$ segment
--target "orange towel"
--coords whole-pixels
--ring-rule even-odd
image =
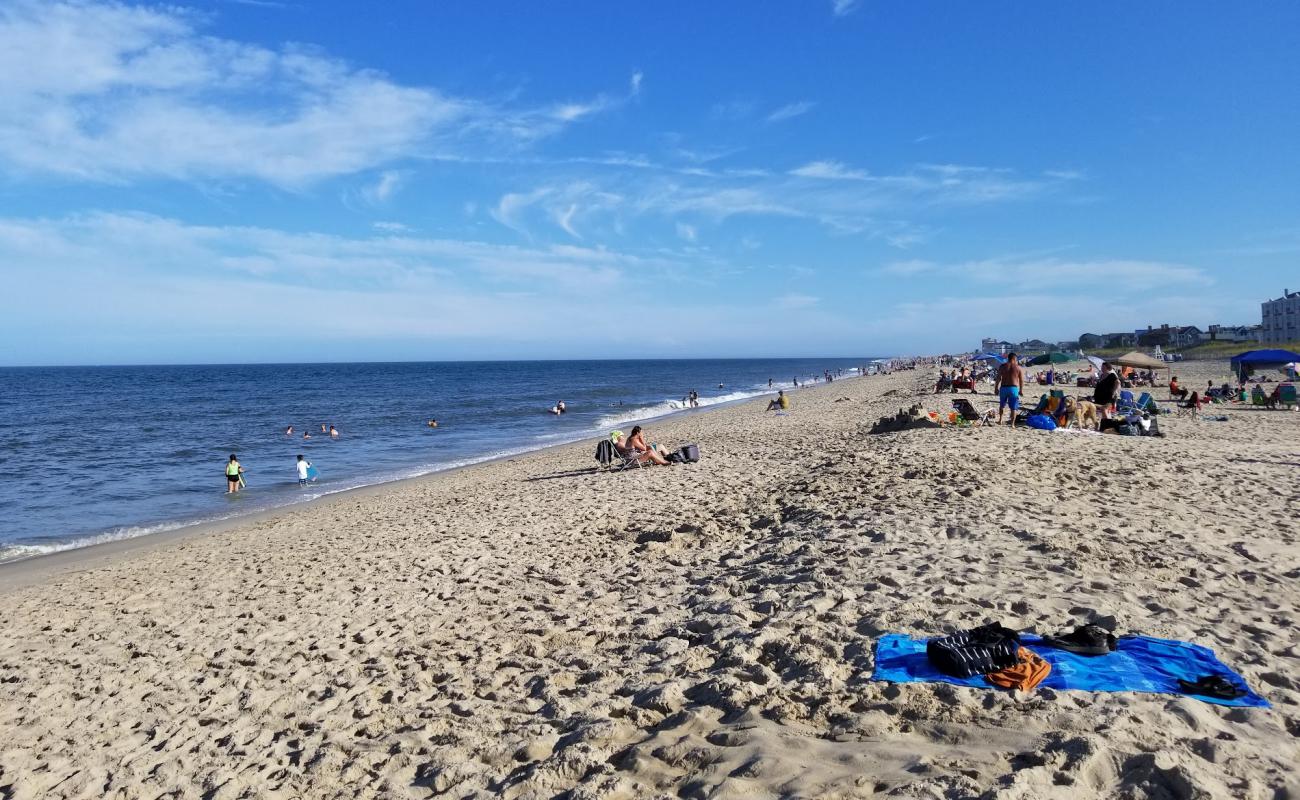
[[[1007,688],[1025,691],[1031,690],[1044,680],[1051,670],[1052,665],[1028,649],[1022,647],[1017,650],[1018,663],[1013,666],[984,676],[993,684]]]

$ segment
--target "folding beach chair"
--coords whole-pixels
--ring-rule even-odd
[[[1121,391],[1119,398],[1116,403],[1116,416],[1125,416],[1133,414],[1141,414],[1144,410],[1142,406],[1135,400],[1132,391]],[[1144,394],[1143,396],[1149,398],[1149,395]]]
[[[960,415],[962,419],[975,424],[979,426],[992,425],[992,421],[987,414],[981,414],[973,405],[969,400],[962,398],[952,400],[952,404],[955,411]]]
[[[603,439],[597,444],[595,459],[601,464],[601,468],[610,471],[620,471],[630,468],[641,468],[643,464],[635,451],[623,452],[616,447],[611,439]]]
[[[1280,399],[1279,404],[1289,409],[1293,409],[1300,408],[1300,399],[1297,395],[1297,388],[1292,384],[1283,384],[1279,386]]]

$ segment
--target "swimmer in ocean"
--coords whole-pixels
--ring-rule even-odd
[[[432,419],[427,422],[427,427],[432,428],[438,428],[438,423],[436,419]]]
[[[336,439],[339,437],[339,432],[335,426],[331,425],[329,427],[329,434],[331,438]]]
[[[294,426],[290,425],[286,428],[284,436],[285,435],[290,437],[293,433],[293,427]]]

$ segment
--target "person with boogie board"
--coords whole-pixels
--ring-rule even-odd
[[[244,481],[242,477],[244,469],[237,459],[236,454],[232,453],[226,466],[225,472],[227,480],[227,494],[238,493],[244,486]]]
[[[318,477],[318,473],[315,467],[300,454],[297,457],[296,467],[298,478],[298,482],[300,486],[305,486],[309,480],[314,481]]]

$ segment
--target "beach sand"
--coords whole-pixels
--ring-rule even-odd
[[[789,416],[764,414],[765,399],[646,424],[650,441],[699,444],[704,460],[691,465],[596,475],[591,441],[327,501],[146,549],[42,568],[38,560],[10,567],[0,602],[0,798],[700,797],[1300,798],[1300,545],[1300,414],[1229,407],[1225,423],[1162,417],[1163,439],[964,428],[868,435],[875,419],[917,401],[946,412],[951,395],[923,395],[935,372],[928,369],[817,386],[795,394]],[[884,632],[934,635],[988,621],[1051,633],[1095,617],[1113,616],[1119,630],[1207,644],[1274,704],[1272,709],[1228,709],[1169,695],[1038,691],[1023,698],[1002,690],[872,682],[873,642]],[[1227,376],[1226,363],[1178,365],[1185,386]]]

